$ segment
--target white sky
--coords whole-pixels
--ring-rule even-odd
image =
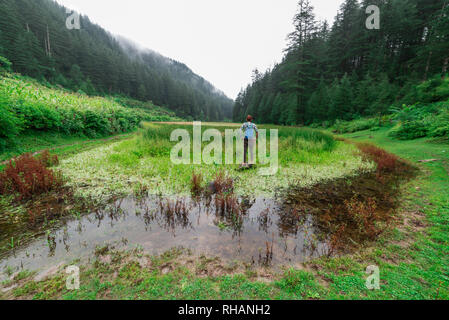
[[[114,34],[121,35],[147,48],[152,49],[166,56],[184,63],[196,73],[202,76],[234,99],[242,87],[246,87],[251,80],[251,73],[256,67],[262,72],[281,60],[286,46],[286,35],[292,31],[292,19],[297,9],[297,0],[121,0],[55,0],[59,3],[88,16],[92,22],[96,23]],[[343,0],[310,0],[315,8],[315,13],[320,20],[327,19],[331,24]]]

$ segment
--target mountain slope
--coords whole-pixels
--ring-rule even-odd
[[[81,16],[81,30],[70,30],[66,28],[66,8],[50,0],[2,0],[0,4],[0,54],[12,61],[14,70],[21,73],[75,90],[81,90],[89,94],[101,94],[124,95],[144,101],[150,100],[158,105],[165,106],[182,117],[190,117],[200,120],[220,120],[231,117],[233,102],[204,79],[194,73],[184,64],[164,57],[150,50],[140,50],[131,42],[114,36],[89,20],[87,16]]]

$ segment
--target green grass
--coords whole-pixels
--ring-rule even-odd
[[[47,149],[51,150],[51,153],[63,157],[63,158],[68,157],[86,149],[86,148],[99,145],[106,140],[114,140],[116,141],[131,136],[133,133],[101,138],[93,139],[83,136],[70,136],[59,133],[45,132],[31,131],[16,138],[15,144],[10,146],[7,150],[0,154],[0,162],[6,161],[21,154],[29,152],[32,153]]]
[[[449,156],[449,148],[447,143],[441,143],[433,142],[427,138],[405,141],[398,140],[390,137],[388,135],[390,128],[382,128],[377,132],[365,131],[344,135],[345,138],[374,143],[391,152],[414,162],[420,160],[436,158],[443,160],[442,162],[427,164],[425,168],[432,168],[441,167],[441,165],[447,163],[447,159]]]
[[[142,102],[122,97],[111,97],[89,96],[85,94],[71,92],[57,86],[45,85],[33,79],[15,74],[2,74],[0,78],[0,152],[11,152],[20,147],[22,142],[26,143],[31,131],[59,134],[63,133],[67,136],[85,136],[96,138],[134,131],[141,121],[165,121],[180,120],[174,113],[165,108],[156,106],[151,102]]]

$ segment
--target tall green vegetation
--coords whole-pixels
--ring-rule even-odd
[[[0,5],[0,55],[10,59],[14,71],[77,91],[81,91],[90,95],[122,95],[143,101],[151,101],[157,105],[167,107],[183,118],[191,117],[200,120],[220,120],[231,119],[233,102],[204,79],[195,74],[184,64],[164,57],[150,50],[142,51],[128,41],[115,37],[97,25],[91,23],[86,15],[81,17],[81,30],[70,30],[66,28],[67,13],[65,8],[50,0],[1,0]],[[0,59],[0,67],[4,63]]]
[[[389,135],[402,140],[410,140],[425,137],[438,138],[449,137],[449,101],[447,102],[438,102],[426,105],[420,104],[416,104],[409,106],[404,106],[401,108],[395,109],[394,118],[398,120],[398,124],[390,130]]]
[[[259,122],[291,125],[332,123],[337,119],[348,121],[361,117],[385,115],[391,113],[391,107],[401,108],[403,104],[428,103],[449,99],[446,79],[449,61],[449,2],[441,0],[346,0],[342,5],[332,26],[316,20],[309,0],[300,0],[297,13],[294,17],[294,32],[289,35],[289,41],[284,60],[263,74],[256,70],[253,77],[253,83],[241,92],[237,98],[233,114],[234,121],[241,121],[248,114],[254,115]],[[380,9],[380,29],[366,29],[366,22],[368,15],[365,9],[370,5],[377,5]]]
[[[125,107],[111,99],[100,97],[90,97],[84,94],[75,94],[61,89],[51,88],[41,85],[35,81],[17,76],[0,76],[0,152],[10,144],[13,144],[16,137],[25,131],[58,132],[67,135],[82,135],[90,137],[103,136],[125,132],[135,129],[140,121],[152,117],[144,108],[131,109]]]

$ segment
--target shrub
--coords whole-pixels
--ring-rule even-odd
[[[352,133],[360,131],[368,130],[377,127],[379,127],[380,123],[380,119],[371,118],[369,119],[359,119],[351,121],[339,121],[337,120],[333,127],[333,132],[340,134],[347,133]]]
[[[83,120],[81,113],[76,110],[73,108],[69,109],[60,109],[61,119],[61,131],[65,133],[66,134],[80,134],[84,132],[84,128],[85,128]]]
[[[2,56],[0,56],[0,73],[5,72],[11,72],[12,68],[12,63],[6,58]]]
[[[12,109],[9,105],[9,101],[4,97],[0,96],[0,152],[6,145],[8,140],[13,139],[17,135],[23,130],[23,120],[14,113]]]
[[[430,103],[444,100],[449,98],[449,78],[442,79],[439,75],[431,79],[420,84],[416,88],[418,101],[426,103]]]
[[[412,140],[428,136],[429,128],[426,122],[417,120],[419,121],[407,121],[403,123],[399,124],[395,127],[389,132],[389,136],[394,137],[400,140]]]
[[[60,132],[70,135],[84,135],[95,137],[130,131],[136,128],[140,122],[146,117],[147,111],[143,109],[129,109],[106,98],[98,97],[91,97],[81,94],[70,93],[68,91],[45,87],[33,80],[18,76],[6,76],[1,78],[0,85],[0,119],[1,123],[0,136],[0,144],[4,139],[1,130],[7,131],[11,137],[15,137],[24,129]],[[14,130],[16,126],[19,130]]]
[[[429,135],[432,137],[443,137],[445,136],[449,137],[449,107],[446,106],[446,108],[442,108],[438,116],[435,117],[430,125],[429,131]]]
[[[393,172],[398,169],[399,159],[396,155],[389,153],[386,151],[371,144],[365,143],[358,143],[357,146],[369,160],[374,161],[377,165],[377,173],[378,177],[381,177],[383,173]]]
[[[394,118],[400,121],[389,133],[389,136],[402,140],[409,140],[426,137],[440,137],[449,136],[449,102],[439,102],[437,103],[432,103],[427,105],[417,104],[410,106],[403,106],[403,108],[391,110],[395,112]]]
[[[59,173],[47,168],[46,164],[43,160],[47,162],[55,159],[50,156],[46,159],[41,160],[34,158],[31,154],[27,153],[10,162],[0,174],[0,194],[16,194],[19,201],[33,198],[33,196],[48,192],[62,186],[63,182],[62,175]]]

